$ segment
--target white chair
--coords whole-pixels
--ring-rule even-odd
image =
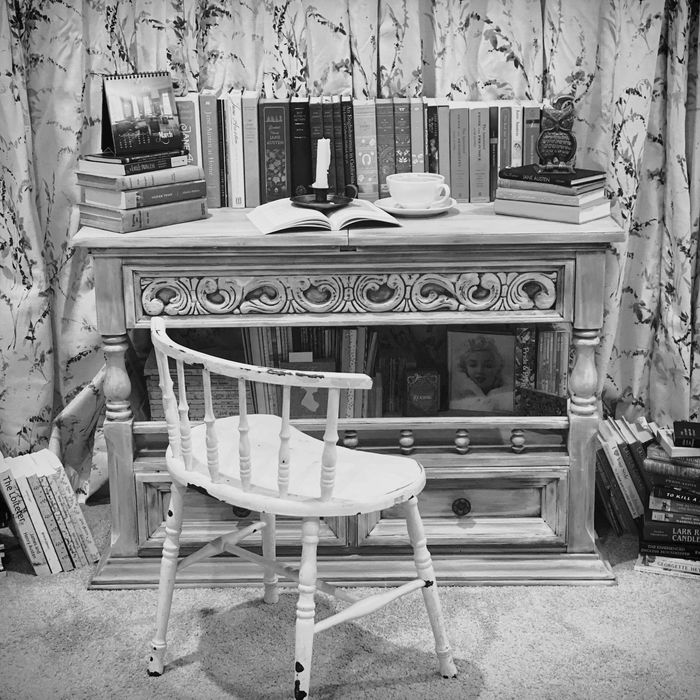
[[[167,466],[172,483],[160,573],[156,627],[148,668],[150,676],[163,673],[168,619],[177,572],[195,562],[226,552],[256,563],[263,569],[264,602],[275,603],[278,599],[278,574],[298,582],[295,645],[293,698],[308,698],[312,651],[315,634],[343,622],[375,612],[407,593],[421,590],[435,639],[440,673],[445,677],[457,676],[447,637],[434,572],[416,499],[427,481],[422,466],[413,459],[337,447],[339,398],[342,390],[370,389],[372,381],[368,375],[330,372],[317,373],[265,368],[220,359],[180,346],[168,337],[163,319],[155,318],[151,326],[168,431]],[[358,596],[317,578],[317,549],[320,518],[350,516],[389,508],[402,503],[418,577],[404,584],[373,595]],[[259,521],[211,542],[178,562],[184,493],[190,484],[229,504],[260,513]],[[311,437],[289,424],[290,394],[291,387],[320,388],[328,392],[327,415],[323,440]],[[301,562],[298,570],[275,560],[275,517],[279,515],[301,518]],[[259,382],[282,386],[282,416],[246,413],[246,382]],[[215,419],[209,377],[213,373],[238,379],[239,415]],[[189,423],[184,364],[201,365],[205,408],[204,422],[195,426]],[[315,621],[315,597],[316,589],[349,603],[348,607],[324,619]],[[240,547],[238,543],[251,533],[262,530],[262,555]],[[168,358],[174,359],[178,378],[178,398],[174,393]]]

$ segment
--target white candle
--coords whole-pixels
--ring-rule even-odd
[[[330,139],[322,138],[317,141],[316,177],[315,182],[310,186],[315,189],[328,189],[328,171],[331,158],[330,143]]]

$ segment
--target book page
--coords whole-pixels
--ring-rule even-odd
[[[360,222],[369,221],[391,224],[400,226],[400,222],[390,213],[386,212],[367,200],[353,199],[349,204],[339,209],[332,212],[328,216],[331,226],[331,230],[339,230],[349,225]]]
[[[247,218],[263,233],[266,234],[298,227],[331,229],[331,225],[325,214],[312,209],[297,207],[292,204],[288,197],[258,206],[247,214]]]

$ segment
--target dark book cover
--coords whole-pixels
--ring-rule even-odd
[[[334,147],[334,140],[335,136],[334,132],[333,109],[332,96],[323,96],[321,100],[323,124],[323,138],[329,139],[331,143],[331,159],[328,171],[328,177],[329,191],[336,192],[336,159]]]
[[[333,136],[331,142],[332,154],[332,165],[335,169],[335,193],[340,194],[345,194],[345,171],[343,145],[343,129],[341,103],[339,95],[335,95],[331,98],[332,102]]]
[[[659,460],[648,456],[644,460],[642,472],[650,490],[655,486],[680,488],[700,494],[700,469],[692,466],[674,464],[669,461]]]
[[[395,172],[395,149],[393,104],[391,98],[377,98],[375,102],[377,140],[377,152],[379,195],[383,197],[389,196],[388,187],[386,181],[387,176]]]
[[[495,104],[489,107],[489,169],[489,200],[494,201],[498,182],[498,166],[499,144],[499,108]]]
[[[358,186],[357,169],[354,128],[354,111],[352,98],[348,95],[343,95],[341,98],[341,108],[343,139],[343,159],[345,170],[345,183],[356,189]]]
[[[596,497],[596,505],[599,505],[605,516],[605,518],[616,535],[622,535],[624,531],[623,527],[617,515],[611,498],[610,491],[600,469],[600,467],[596,461],[595,485]],[[596,531],[599,527],[596,523]]]
[[[411,172],[411,136],[410,113],[410,103],[408,98],[400,97],[393,97],[394,123],[395,157],[395,172],[400,173]]]
[[[524,326],[515,328],[514,383],[515,394],[514,399],[514,410],[517,415],[525,415],[526,405],[523,390],[532,390],[535,386],[537,335],[536,325]]]
[[[289,107],[289,101],[285,99],[261,98],[258,105],[260,152],[260,192],[261,204],[288,197],[291,193],[290,172]]]
[[[228,161],[226,148],[227,138],[225,103],[223,98],[217,98],[217,131],[218,141],[217,145],[219,154],[219,183],[221,207],[229,207],[228,188]]]
[[[605,171],[577,168],[572,172],[561,172],[557,171],[549,172],[545,171],[533,164],[511,168],[504,168],[499,171],[498,176],[503,179],[509,179],[520,180],[570,186],[593,182],[605,183]]]
[[[426,118],[427,148],[426,152],[427,160],[427,172],[434,173],[439,173],[439,130],[438,107],[435,99],[429,99],[427,103]]]
[[[603,448],[598,448],[595,453],[596,469],[600,470],[602,479],[609,494],[615,512],[625,532],[638,533],[639,526],[631,514],[628,506]]]
[[[700,447],[700,423],[691,421],[673,421],[673,428],[674,445],[681,447]]]
[[[183,138],[178,118],[171,78],[168,71],[109,75],[103,77],[102,100],[102,124],[101,149],[119,155],[168,151],[183,148]]]
[[[642,503],[647,503],[650,492],[637,461],[633,455],[629,444],[625,442],[619,441],[618,447],[637,492]]]
[[[666,542],[673,544],[681,544],[685,546],[691,546],[700,547],[700,525],[672,522],[666,522],[652,519],[651,512],[647,509],[643,518],[642,531],[642,537],[649,542],[655,541]]]
[[[678,543],[674,543],[654,541],[650,541],[640,537],[639,553],[646,555],[661,556],[686,559],[700,560],[700,547],[692,545],[686,545]]]
[[[692,504],[700,508],[700,494],[682,488],[658,486],[654,486],[652,493],[657,498],[666,499],[670,499],[688,504]]]
[[[290,130],[291,160],[291,195],[302,195],[310,192],[310,186],[313,181],[311,138],[309,107],[309,100],[305,97],[292,97],[290,103]]]
[[[438,370],[428,369],[424,370],[416,369],[406,371],[405,400],[405,416],[436,416],[440,408],[440,376]]]

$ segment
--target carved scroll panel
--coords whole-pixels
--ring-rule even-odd
[[[421,272],[291,275],[274,276],[200,275],[148,276],[137,277],[136,289],[144,316],[250,315],[263,314],[344,314],[398,312],[456,312],[549,310],[556,308],[560,269],[539,271],[471,271],[455,273]]]

